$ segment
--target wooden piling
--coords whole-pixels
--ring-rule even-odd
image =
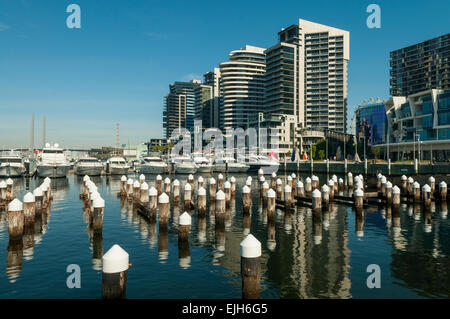
[[[157,188],[158,195],[159,197],[162,193],[162,177],[161,175],[157,175],[155,183],[156,190]]]
[[[430,208],[431,204],[431,187],[427,184],[425,184],[422,188],[422,194],[423,204],[425,207],[426,208]]]
[[[102,258],[102,263],[103,267],[102,272],[102,299],[122,299],[126,298],[126,292],[127,276],[129,265],[129,254],[118,245],[114,245]]]
[[[344,189],[344,180],[341,178],[339,178],[338,183],[338,189],[339,191],[343,191]]]
[[[14,184],[12,179],[10,178],[8,178],[6,182],[7,187],[6,190],[6,199],[7,201],[11,201],[13,199],[14,195],[13,184]]]
[[[354,204],[357,211],[363,209],[364,201],[364,193],[363,189],[359,188],[355,190],[354,195]]]
[[[259,167],[258,172],[258,180],[262,179],[260,178],[263,177],[264,177],[264,172],[261,167],[260,169]]]
[[[228,181],[227,180],[224,184],[224,191],[226,199],[226,206],[229,207],[231,198],[231,183]]]
[[[252,189],[252,178],[249,176],[248,175],[246,182],[246,186],[250,188],[251,191]]]
[[[251,196],[251,191],[250,189],[246,184],[243,188],[242,192],[243,204],[243,214],[250,214],[251,207],[252,203]]]
[[[276,195],[275,191],[271,188],[267,191],[267,214],[269,218],[272,218],[274,216],[275,210],[276,199]]]
[[[330,188],[325,184],[324,184],[321,189],[322,198],[322,202],[324,206],[324,208],[328,208],[329,207],[330,197]]]
[[[7,194],[7,185],[5,181],[0,181],[0,202],[6,202]]]
[[[401,190],[403,195],[405,196],[408,192],[407,181],[407,177],[404,175],[402,175],[401,178]]]
[[[242,299],[258,299],[260,296],[260,288],[261,266],[261,244],[253,235],[249,234],[240,244],[241,265],[242,287]]]
[[[414,182],[413,185],[413,189],[414,203],[420,203],[421,199],[421,191],[420,184],[418,182]]]
[[[188,182],[191,186],[191,201],[194,197],[194,176],[191,174],[189,174],[188,178]]]
[[[225,194],[222,190],[219,190],[215,195],[215,217],[217,222],[222,223],[224,222],[225,218],[226,209]]]
[[[41,213],[41,210],[43,206],[43,194],[42,190],[38,187],[33,192],[33,194],[35,198],[35,206],[36,206],[35,210],[35,214],[38,215]]]
[[[313,211],[321,211],[322,209],[322,201],[321,192],[317,189],[315,189],[312,193],[312,207]]]
[[[216,191],[216,181],[212,176],[209,181],[209,186],[210,202],[214,202],[215,201]]]
[[[293,191],[296,189],[297,179],[296,174],[294,173],[292,173],[291,176],[292,180],[291,185],[292,192]]]
[[[330,179],[327,186],[329,187],[329,197],[330,201],[333,201],[334,199],[334,181],[331,179]]]
[[[296,195],[300,197],[305,197],[305,192],[303,182],[299,181],[298,182],[296,186]]]
[[[190,212],[191,208],[192,198],[192,187],[190,183],[186,183],[184,189],[184,210]]]
[[[149,191],[149,216],[148,216],[150,220],[155,220],[156,218],[156,213],[158,205],[158,197],[157,190],[155,187],[151,187]]]
[[[204,187],[204,180],[202,176],[199,176],[198,179],[198,189],[201,189],[199,188]]]
[[[178,238],[178,241],[187,241],[189,237],[190,230],[191,224],[191,217],[189,213],[185,212],[179,216]]]
[[[441,201],[444,201],[444,203],[447,199],[447,185],[445,181],[442,181],[439,185],[439,189],[440,197]]]
[[[170,206],[169,197],[167,194],[163,193],[158,197],[158,210],[159,212],[158,217],[160,228],[163,227],[167,226],[168,219],[169,215]]]
[[[385,191],[386,203],[387,205],[391,205],[392,199],[392,183],[389,181],[385,183]]]
[[[285,208],[287,209],[291,208],[292,204],[292,189],[290,185],[285,185],[284,190],[284,198]]]
[[[34,224],[35,220],[35,208],[36,210],[35,196],[30,192],[24,196],[24,227],[28,227]]]
[[[275,190],[276,188],[276,184],[277,176],[275,172],[272,172],[271,179],[271,188]]]
[[[15,238],[23,236],[24,224],[24,210],[23,203],[17,199],[13,199],[8,205],[8,230],[10,238]]]
[[[304,185],[306,197],[311,197],[312,189],[312,182],[311,178],[307,177],[305,180],[305,187]]]
[[[201,187],[198,190],[198,195],[197,193],[198,199],[197,198],[198,208],[198,214],[200,215],[204,215],[206,212],[206,192],[205,188]]]
[[[139,183],[142,184],[145,182],[145,175],[144,174],[140,174],[139,179]]]
[[[93,229],[94,233],[98,233],[96,234],[102,233],[103,218],[103,214],[105,205],[105,201],[100,197],[98,197],[94,200],[93,205],[93,212],[92,216],[93,220]]]
[[[428,179],[429,185],[431,189],[431,194],[434,194],[435,192],[435,178],[432,176],[431,175]]]
[[[312,191],[319,188],[319,180],[318,176],[314,175],[312,175],[311,180],[311,185]]]
[[[277,200],[281,200],[282,198],[282,183],[281,179],[278,178],[276,181],[276,198]]]
[[[176,206],[179,202],[180,196],[180,183],[176,178],[173,182],[173,197],[174,203]]]
[[[234,197],[236,192],[236,180],[234,176],[233,175],[230,179],[231,189],[231,193],[232,197]]]
[[[140,191],[140,195],[139,200],[140,204],[144,206],[146,208],[148,207],[149,197],[149,186],[145,181],[141,184]]]
[[[171,182],[170,178],[166,177],[168,178],[165,178],[164,183],[164,192],[168,195],[170,196],[171,190]]]
[[[351,172],[350,171],[347,175],[348,180],[347,181],[348,186],[349,188],[353,188],[353,176]]]
[[[140,198],[140,189],[141,185],[139,181],[134,181],[133,186],[133,201],[134,199],[135,203],[138,203]]]
[[[396,186],[395,185],[392,189],[392,204],[394,209],[398,209],[400,207],[401,199],[400,192],[401,194],[400,188]]]
[[[129,178],[127,181],[127,197],[128,199],[132,199],[133,193],[133,179]]]
[[[217,190],[220,191],[218,190],[223,190],[223,175],[221,173],[218,175],[217,184]]]
[[[381,185],[380,189],[382,194],[385,196],[386,194],[386,186],[387,180],[385,176],[382,176],[381,179]]]

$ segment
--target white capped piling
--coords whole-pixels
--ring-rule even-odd
[[[339,178],[338,183],[338,187],[339,191],[342,191],[344,188],[344,180],[341,178]]]
[[[334,182],[331,178],[328,182],[329,192],[329,196],[330,200],[333,200],[334,198]]]
[[[329,206],[330,196],[330,189],[325,183],[323,186],[322,184],[321,191],[322,197],[322,201],[325,207],[327,207]]]
[[[258,299],[260,296],[260,289],[261,267],[261,243],[250,233],[240,244],[241,266],[242,288],[242,299]]]
[[[389,181],[388,180],[385,184],[385,192],[386,202],[389,206],[391,204],[392,200],[392,183]]]
[[[126,195],[127,193],[127,177],[124,175],[122,175],[121,178],[121,189],[120,194],[122,195]]]
[[[249,214],[251,209],[252,202],[251,197],[251,192],[250,188],[246,185],[245,185],[242,190],[243,206],[243,214]]]
[[[223,176],[221,173],[218,175],[217,182],[217,190],[222,190],[223,188]]]
[[[149,186],[145,181],[141,184],[140,191],[140,196],[139,200],[142,205],[146,207],[148,206],[149,198]]]
[[[215,195],[215,216],[217,221],[222,222],[224,221],[225,214],[226,210],[225,193],[221,190],[219,190]]]
[[[179,203],[180,193],[180,183],[178,179],[175,179],[173,182],[173,196],[174,204],[178,204]]]
[[[179,220],[178,221],[179,225],[178,230],[178,240],[181,241],[187,241],[189,236],[191,224],[191,217],[189,213],[185,212],[179,216]]]
[[[35,220],[35,211],[36,207],[35,200],[35,196],[30,192],[28,192],[24,197],[24,226],[26,227],[34,224]]]
[[[408,193],[409,196],[413,196],[413,187],[414,179],[411,177],[409,177],[407,181],[408,185],[407,187]]]
[[[392,189],[392,203],[394,208],[399,208],[400,206],[401,201],[400,194],[401,192],[399,187],[395,186]]]
[[[162,177],[161,175],[157,175],[155,183],[155,186],[158,192],[158,196],[161,195],[162,191]]]
[[[362,210],[364,205],[364,193],[363,189],[359,188],[355,190],[354,195],[354,203],[356,210]]]
[[[198,188],[203,187],[204,187],[204,180],[202,176],[199,176],[198,179]]]
[[[276,195],[275,191],[271,188],[267,191],[267,211],[268,217],[273,217],[274,213],[275,213]]]
[[[265,177],[263,176],[262,175],[259,179],[259,188],[260,192],[262,189],[262,185],[263,185],[265,181]]]
[[[441,201],[446,201],[447,197],[447,185],[445,181],[442,181],[439,185],[439,189],[440,197]]]
[[[236,189],[236,180],[234,176],[233,175],[230,179],[231,187],[231,194],[234,198],[235,195]]]
[[[6,201],[7,197],[7,185],[5,181],[0,181],[0,202],[2,201]]]
[[[282,180],[278,178],[276,181],[276,198],[277,200],[281,200],[282,198],[282,188],[283,188],[282,184]]]
[[[431,189],[431,194],[434,194],[435,192],[435,178],[432,176],[431,175],[428,179],[428,182]]]
[[[210,200],[211,202],[215,201],[216,191],[216,181],[212,176],[209,181],[209,188]]]
[[[321,211],[322,207],[322,201],[321,192],[317,189],[315,189],[312,193],[312,207],[313,211]]]
[[[266,208],[267,204],[266,200],[267,196],[267,192],[269,188],[269,184],[265,181],[262,186],[262,195],[263,201],[262,199],[263,204],[263,208]]]
[[[307,197],[311,197],[312,187],[312,181],[310,177],[307,177],[305,180],[305,187],[304,185],[306,195]]]
[[[286,184],[290,186],[292,191],[292,176],[289,176],[288,175]]]
[[[127,181],[127,197],[128,199],[132,199],[133,193],[133,179],[129,178]]]
[[[11,200],[13,197],[14,190],[13,189],[13,185],[14,183],[12,179],[10,178],[8,178],[6,182],[7,187],[6,190],[6,198],[7,200]]]
[[[48,187],[48,196],[49,200],[52,200],[53,198],[52,190],[51,185],[51,179],[48,177],[47,177],[44,179],[44,183],[46,183]]]
[[[227,180],[224,184],[224,191],[226,198],[226,202],[227,206],[229,206],[231,198],[231,183],[228,181]]]
[[[9,236],[14,238],[16,237],[20,237],[23,235],[24,225],[24,210],[23,203],[17,199],[13,199],[8,205],[8,226]]]
[[[297,196],[301,197],[305,197],[305,195],[304,186],[302,181],[298,181],[297,185],[296,186],[296,192]]]
[[[170,195],[171,191],[171,182],[170,178],[166,177],[164,181],[164,192],[169,195]]]
[[[296,175],[297,174],[293,173],[291,175],[292,180],[291,182],[291,186],[292,190],[295,190],[296,189],[297,179]]]
[[[353,187],[353,175],[350,171],[347,175],[348,181],[348,187],[351,188]]]
[[[319,180],[318,176],[314,175],[312,175],[311,180],[312,186],[311,184],[312,190],[320,188],[319,187]]]
[[[246,186],[250,188],[251,191],[252,188],[252,180],[250,176],[249,176],[246,181]]]
[[[404,196],[405,195],[408,193],[408,184],[407,179],[408,179],[406,175],[402,175],[401,178],[401,190]]]
[[[184,189],[184,209],[190,211],[191,207],[192,197],[192,187],[190,183],[186,183]]]
[[[140,182],[136,181],[134,181],[133,186],[133,198],[135,202],[138,202],[140,198],[140,186],[141,186]]]
[[[276,188],[276,184],[277,176],[275,172],[272,172],[271,177],[271,188],[275,190]]]
[[[43,183],[40,187],[43,193],[43,201],[44,207],[47,207],[47,203],[49,202],[48,191],[48,185],[45,183]]]
[[[145,182],[145,178],[146,179],[144,174],[140,174],[139,179],[139,183],[142,184]]]
[[[156,216],[156,212],[158,205],[158,197],[157,190],[155,187],[151,187],[149,191],[149,218],[154,219]]]
[[[87,175],[84,175],[82,184],[83,188],[82,189],[82,193],[83,197],[87,195],[87,184],[86,184],[90,179],[91,178]]]
[[[198,207],[198,211],[199,215],[204,215],[206,212],[206,190],[204,187],[200,187],[198,190],[198,195],[197,193],[198,199],[197,198]]]
[[[35,200],[36,210],[35,212],[38,216],[41,212],[41,210],[43,206],[43,194],[42,190],[38,187],[33,192],[34,197],[35,195]]]
[[[158,212],[159,210],[158,218],[160,227],[163,226],[167,226],[168,219],[169,215],[170,206],[169,197],[167,194],[163,193],[158,197]]]
[[[380,192],[381,190],[381,179],[383,175],[380,173],[378,173],[377,176],[377,191]]]
[[[94,233],[98,233],[97,234],[102,232],[103,218],[104,209],[105,205],[105,201],[99,196],[93,201],[93,217],[92,215],[93,221],[93,229]]]
[[[194,176],[191,174],[189,174],[188,178],[188,182],[191,186],[191,199],[195,198],[194,197]]]
[[[129,254],[118,245],[116,243],[102,258],[102,299],[122,299],[126,298],[126,294],[127,274],[129,266]]]
[[[417,181],[413,183],[413,187],[414,201],[416,203],[420,203],[421,199],[421,189],[420,185]]]
[[[284,190],[284,198],[285,206],[286,208],[290,208],[292,205],[292,189],[290,185],[285,185]]]
[[[381,184],[380,189],[382,194],[385,195],[386,195],[386,186],[387,180],[385,176],[382,176],[380,180]]]
[[[258,179],[259,181],[261,177],[264,177],[264,172],[262,168],[259,168],[258,171]]]
[[[426,206],[424,207],[429,209],[431,205],[431,187],[427,184],[425,184],[422,188],[422,192],[423,204]]]

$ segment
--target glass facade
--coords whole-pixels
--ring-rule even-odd
[[[362,130],[369,146],[379,144],[383,144],[386,136],[387,120],[386,114],[385,107],[383,102],[379,103],[364,105],[360,105],[358,109],[359,115],[359,122],[358,124],[359,130],[356,134],[360,135],[359,131],[360,133]]]
[[[438,117],[438,125],[450,125],[450,91],[446,92],[443,92],[445,93],[438,95],[437,99],[438,101],[438,111],[437,109]]]

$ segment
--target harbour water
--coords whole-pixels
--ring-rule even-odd
[[[216,228],[213,216],[208,215],[202,220],[194,210],[189,241],[189,258],[182,258],[188,251],[178,249],[177,229],[178,217],[183,211],[172,206],[167,232],[159,232],[157,223],[150,223],[117,197],[120,187],[120,177],[91,177],[105,201],[102,238],[94,237],[88,227],[88,217],[83,213],[82,202],[79,197],[82,178],[70,175],[66,178],[52,180],[54,198],[50,211],[43,215],[33,234],[24,235],[22,244],[10,243],[8,234],[7,213],[0,212],[0,298],[101,298],[101,257],[113,244],[118,244],[129,253],[131,266],[128,272],[127,298],[241,298],[240,253],[239,244],[249,231],[262,243],[261,298],[448,298],[450,283],[450,223],[447,217],[448,206],[433,202],[429,213],[418,206],[402,204],[398,215],[389,209],[373,207],[364,210],[363,216],[356,214],[351,206],[333,204],[329,210],[317,216],[309,208],[297,207],[291,214],[277,209],[274,221],[268,221],[260,204],[256,176],[253,176],[252,213],[250,218],[243,220],[241,190],[245,183],[246,175],[236,176],[236,197],[223,229]],[[27,189],[31,190],[43,180],[18,178],[14,180],[15,196],[22,199]],[[81,288],[68,289],[66,281],[69,274],[65,269],[72,264],[80,265],[81,272]],[[380,265],[381,272],[381,288],[367,288],[367,267],[372,264]],[[146,175],[146,181],[152,187],[155,182],[155,176]],[[425,224],[425,214],[431,214],[431,227]],[[183,188],[188,176],[177,176]]]

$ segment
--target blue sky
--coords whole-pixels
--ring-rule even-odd
[[[268,1],[260,0],[196,1],[54,0],[0,0],[0,147],[28,146],[30,113],[36,116],[35,145],[41,146],[41,119],[44,114],[47,119],[47,140],[56,142],[65,147],[90,147],[115,144],[115,123],[120,122],[121,143],[137,143],[162,136],[162,120],[163,98],[171,81],[197,78],[228,58],[228,53],[247,44],[268,48],[277,42],[277,31],[294,23],[301,18],[350,31],[350,51],[348,91],[349,121],[357,104],[370,97],[389,98],[389,52],[449,32],[450,1],[351,0],[335,1]],[[66,24],[66,6],[76,2],[81,8],[81,29],[67,29]],[[371,2],[381,6],[381,29],[368,29],[366,8]]]

